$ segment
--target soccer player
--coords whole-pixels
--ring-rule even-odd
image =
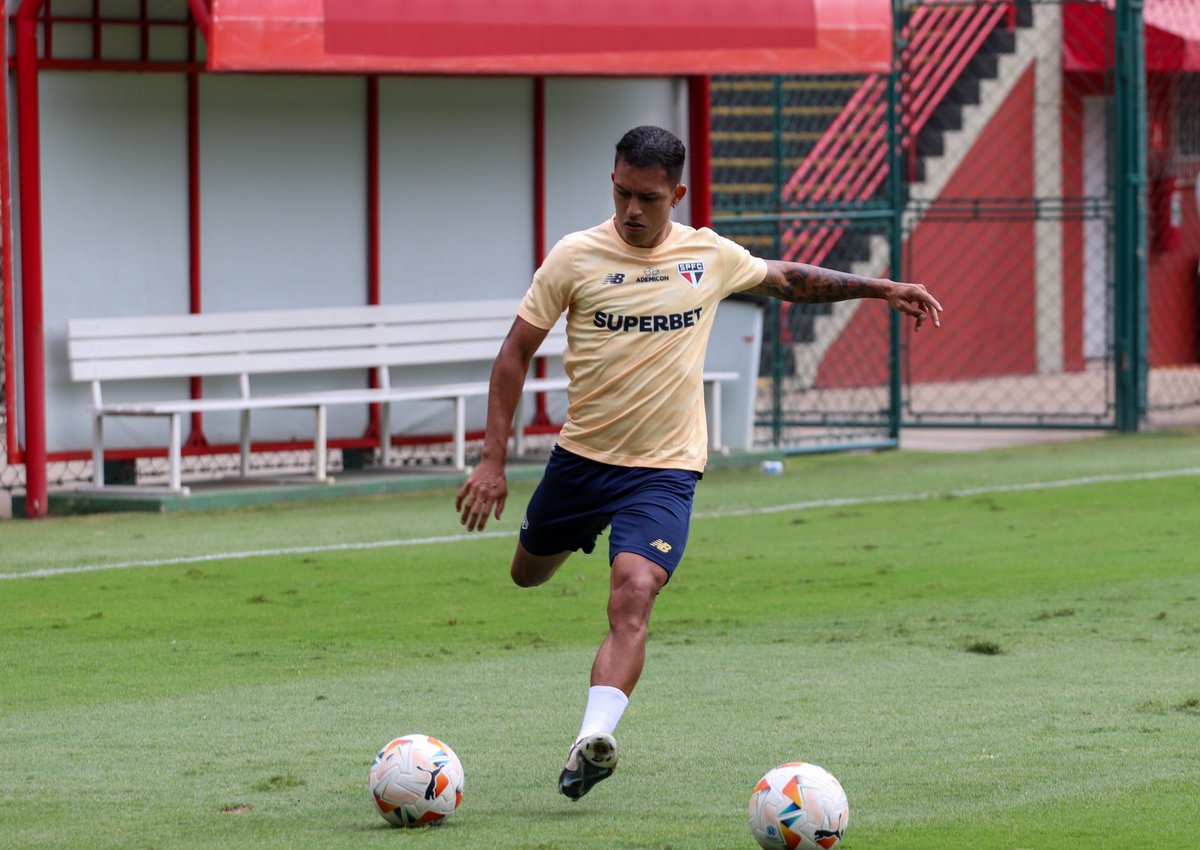
[[[511,578],[522,588],[546,583],[574,550],[592,551],[600,532],[609,527],[610,589],[607,608],[609,630],[595,657],[584,718],[559,779],[559,792],[576,801],[613,772],[619,754],[613,734],[642,671],[652,604],[680,562],[687,541],[694,491],[708,458],[702,375],[704,355],[719,301],[733,292],[749,292],[795,302],[829,302],[860,298],[884,299],[893,309],[940,327],[941,304],[920,285],[860,277],[809,265],[760,259],[709,229],[695,229],[672,221],[672,210],[684,197],[685,145],[668,130],[643,125],[627,132],[617,144],[612,181],[615,216],[596,227],[564,236],[535,274],[492,369],[484,446],[481,459],[457,494],[456,509],[468,531],[482,530],[490,517],[501,518],[508,492],[505,469],[513,416],[531,360],[547,333],[566,310],[568,347],[563,359],[569,379],[567,416],[541,481],[530,499],[511,566]]]

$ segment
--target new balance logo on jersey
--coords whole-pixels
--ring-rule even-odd
[[[672,546],[660,538],[651,542],[649,545],[661,552],[665,554],[670,553]]]
[[[624,282],[626,275],[622,273],[609,273],[604,277],[603,282],[605,284],[616,285]]]
[[[698,287],[705,270],[704,262],[699,261],[677,263],[677,267],[682,277],[694,288]]]

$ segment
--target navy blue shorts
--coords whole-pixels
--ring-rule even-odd
[[[688,537],[695,486],[701,474],[688,470],[614,466],[587,459],[555,446],[541,481],[530,500],[520,532],[520,542],[532,555],[545,556],[582,549],[586,554],[594,550],[597,536],[610,524],[609,564],[622,552],[638,553],[663,567],[671,576],[682,557]]]

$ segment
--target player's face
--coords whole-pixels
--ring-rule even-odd
[[[633,166],[621,160],[617,162],[612,176],[615,210],[615,225],[620,236],[629,245],[640,248],[654,248],[665,240],[671,229],[671,209],[685,196],[686,188],[683,184],[671,185],[664,168],[656,166],[646,167]]]

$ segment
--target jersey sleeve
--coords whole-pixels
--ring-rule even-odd
[[[724,263],[725,272],[723,283],[726,294],[748,290],[762,283],[767,273],[767,265],[765,260],[753,256],[747,249],[733,241],[718,235],[718,243]]]
[[[559,241],[549,253],[534,275],[533,280],[518,309],[518,316],[537,327],[548,330],[552,328],[570,304],[574,276],[572,272],[572,253],[565,241]]]

